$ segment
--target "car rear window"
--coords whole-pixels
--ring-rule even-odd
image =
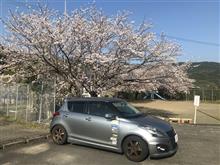
[[[73,101],[69,101],[68,104],[68,110],[71,112],[79,113],[83,113],[86,114],[87,112],[85,106],[86,105],[85,102]]]

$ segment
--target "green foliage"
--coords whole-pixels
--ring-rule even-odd
[[[201,88],[210,89],[220,89],[220,63],[212,62],[194,62],[196,63],[192,63],[192,65],[188,72],[190,78],[195,79],[196,82],[194,83],[197,87]]]

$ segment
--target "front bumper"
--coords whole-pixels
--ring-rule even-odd
[[[157,152],[151,153],[150,158],[164,158],[169,157],[173,155],[177,152],[178,148],[178,145],[175,145],[177,146],[173,149],[166,152]]]
[[[153,158],[161,158],[168,157],[173,155],[177,152],[178,148],[178,144],[175,142],[175,138],[174,137],[171,137],[167,138],[159,138],[156,140],[150,143],[149,142],[150,157]]]

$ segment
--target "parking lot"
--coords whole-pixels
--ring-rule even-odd
[[[38,142],[14,146],[5,149],[0,151],[0,164],[6,165],[17,164],[26,164],[30,165],[35,164],[52,164],[56,165],[57,164],[62,165],[66,164],[77,165],[104,165],[124,165],[136,164],[145,165],[190,165],[220,165],[220,126],[188,125],[174,125],[175,128],[179,135],[179,149],[177,153],[173,156],[169,158],[159,159],[148,159],[144,161],[139,163],[135,163],[130,161],[126,159],[126,157],[120,154],[110,152],[82,146],[68,144],[64,146],[60,146],[53,144],[51,140],[47,141],[46,140]]]

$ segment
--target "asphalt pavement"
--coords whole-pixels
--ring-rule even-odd
[[[144,161],[139,163],[135,163],[130,161],[123,155],[107,151],[76,145],[69,144],[62,146],[56,145],[50,140],[45,140],[37,142],[13,146],[9,147],[4,150],[0,150],[0,165],[12,165],[16,164],[23,165],[45,165],[49,164],[58,165],[121,165],[132,165],[136,164],[141,165],[220,165],[220,126],[204,126],[182,125],[174,125],[176,130],[179,135],[179,149],[177,153],[173,156],[168,158],[158,159],[148,159]]]

